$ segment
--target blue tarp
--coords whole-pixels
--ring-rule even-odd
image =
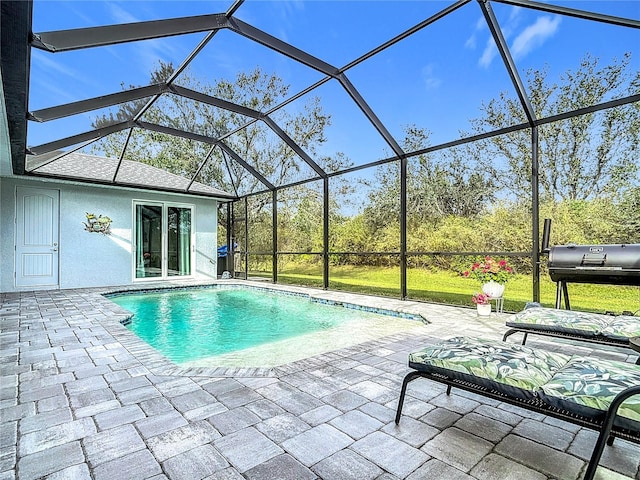
[[[218,247],[217,252],[218,257],[226,257],[228,253],[228,247],[227,245],[223,245],[223,246]],[[234,244],[234,248],[236,248],[238,244]]]

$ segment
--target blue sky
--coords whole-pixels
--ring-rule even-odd
[[[394,136],[401,141],[403,125],[415,124],[431,131],[432,145],[460,138],[460,131],[470,131],[469,119],[480,116],[480,106],[504,91],[515,97],[513,88],[475,0],[452,14],[348,71],[347,76]],[[446,7],[452,2],[432,1],[285,1],[247,0],[234,16],[339,68]],[[149,74],[159,59],[179,65],[205,34],[184,36],[54,54],[33,50],[30,106],[32,110],[120,91],[122,85],[147,85]],[[599,59],[603,66],[627,52],[632,52],[631,70],[640,70],[640,31],[500,4],[491,3],[523,80],[528,70],[548,68],[549,78],[556,82],[567,69],[576,69],[587,53]],[[231,1],[69,1],[35,0],[33,30],[37,32],[224,12]],[[281,76],[291,87],[291,93],[297,93],[324,76],[229,31],[220,31],[191,67],[191,73],[205,81],[233,78],[239,71],[251,71],[257,66]],[[334,122],[327,132],[329,142],[322,153],[344,152],[357,165],[390,156],[391,152],[337,82],[330,82],[315,92]],[[94,112],[41,124],[30,123],[28,145],[35,145],[89,130]],[[554,4],[640,20],[640,1],[578,1],[566,0]],[[300,108],[297,102],[286,108],[293,112]]]

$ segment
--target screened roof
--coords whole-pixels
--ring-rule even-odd
[[[529,71],[544,70],[556,81],[590,55],[604,64],[630,53],[631,68],[640,71],[640,59],[634,56],[640,41],[640,6],[635,1],[543,1],[514,0],[299,2],[237,0],[205,2],[2,2],[2,73],[13,173],[185,192],[228,199],[336,174],[420,153],[403,146],[404,129],[413,124],[430,131],[430,149],[463,142],[512,129],[524,129],[554,120],[640,100],[640,92],[622,97],[614,93],[594,105],[587,97],[579,109],[549,113],[534,110],[526,80]],[[501,95],[518,100],[522,110],[496,131],[474,132],[469,122],[480,114],[480,106]],[[266,76],[275,75],[281,80],[255,98],[248,89],[230,96],[224,87],[257,70]],[[149,175],[147,162],[174,176]],[[310,118],[323,130],[310,139]],[[173,66],[151,80],[150,73],[163,65]]]

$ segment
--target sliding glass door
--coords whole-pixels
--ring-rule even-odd
[[[168,249],[167,264],[167,272],[168,276],[186,276],[191,275],[191,208],[177,207],[169,206],[167,210],[168,219],[167,224],[167,245]]]
[[[135,254],[135,279],[148,278],[165,278],[179,276],[190,276],[192,271],[192,255],[193,249],[192,230],[193,207],[168,204],[134,203]]]

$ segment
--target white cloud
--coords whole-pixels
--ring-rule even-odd
[[[522,7],[516,7],[512,7],[512,8],[510,12],[509,21],[517,23],[520,16],[523,10]]]
[[[551,17],[549,16],[542,16],[537,18],[535,23],[525,28],[515,39],[512,44],[511,49],[514,58],[521,58],[525,56],[534,49],[540,46],[557,31],[561,20],[560,16]]]
[[[435,66],[432,64],[426,64],[422,69],[422,78],[426,88],[428,90],[434,89],[440,86],[442,80],[436,76],[435,71]]]
[[[477,44],[477,34],[483,30],[487,28],[485,19],[481,16],[477,20],[473,31],[465,43],[465,47],[474,50]]]
[[[498,53],[496,45],[492,36],[488,40],[482,55],[479,61],[480,66],[487,68],[491,63]]]
[[[113,22],[118,24],[123,23],[135,23],[140,21],[139,19],[132,15],[125,9],[121,7],[117,4],[113,2],[109,2],[106,6],[110,12]]]

